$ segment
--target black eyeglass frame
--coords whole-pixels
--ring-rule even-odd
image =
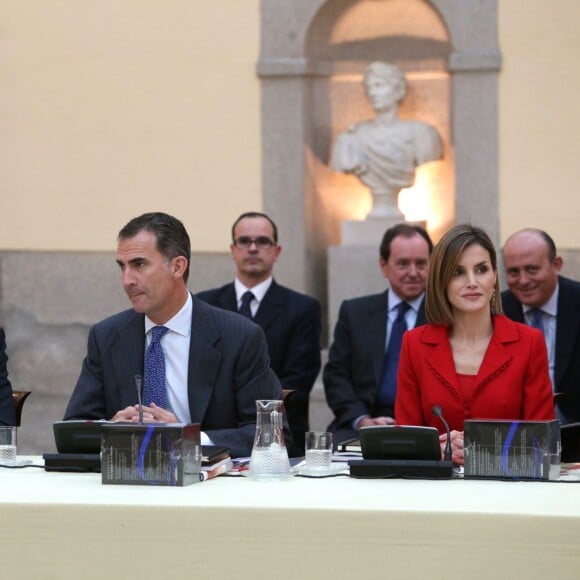
[[[276,246],[277,242],[273,241],[273,240],[266,236],[259,236],[255,238],[251,238],[248,236],[241,236],[233,240],[233,245],[240,249],[249,249],[253,244],[259,249],[267,249]]]

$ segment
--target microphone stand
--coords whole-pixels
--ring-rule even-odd
[[[142,396],[142,379],[141,375],[134,375],[134,381],[137,392],[138,403],[139,409],[139,424],[143,425],[143,419]]]
[[[435,405],[432,409],[432,414],[440,419],[444,426],[446,431],[446,444],[444,454],[444,461],[451,461],[452,457],[450,437],[450,430],[449,426],[447,422],[444,418],[442,409],[439,405]]]

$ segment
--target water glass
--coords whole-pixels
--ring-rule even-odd
[[[0,465],[16,465],[17,449],[17,427],[11,426],[0,426]]]
[[[331,467],[332,445],[333,434],[329,432],[322,432],[310,431],[305,434],[305,458],[307,471],[328,471]]]

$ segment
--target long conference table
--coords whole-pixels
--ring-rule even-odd
[[[0,578],[76,579],[107,578],[253,578],[258,579],[391,578],[580,579],[580,483],[476,481],[470,480],[427,481],[423,480],[361,480],[344,476],[320,479],[295,477],[281,482],[256,482],[243,477],[220,477],[186,487],[102,486],[100,474],[47,472],[40,468],[0,469]]]

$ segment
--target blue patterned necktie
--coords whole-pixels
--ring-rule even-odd
[[[242,302],[239,311],[239,313],[248,318],[253,320],[253,318],[250,306],[251,301],[255,298],[252,292],[248,290],[242,296]]]
[[[383,406],[394,406],[397,387],[397,378],[398,366],[403,335],[407,328],[405,313],[409,310],[410,306],[407,302],[401,302],[395,307],[398,310],[396,318],[392,326],[389,340],[384,359],[384,370],[383,379],[379,395],[379,404]]]
[[[167,396],[165,370],[165,357],[163,349],[160,343],[161,339],[169,329],[163,326],[154,326],[151,331],[152,335],[151,341],[145,353],[144,370],[144,386],[143,401],[144,405],[148,406],[153,402],[158,406],[167,409]]]
[[[538,329],[544,334],[543,317],[543,311],[538,308],[531,308],[528,312],[531,322],[531,326]]]

